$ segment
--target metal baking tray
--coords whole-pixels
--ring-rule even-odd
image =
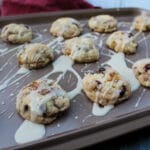
[[[110,139],[118,136],[150,125],[150,99],[149,101],[150,94],[149,89],[145,89],[141,87],[136,91],[132,95],[128,100],[118,105],[105,116],[94,116],[92,113],[92,104],[83,93],[75,97],[71,102],[71,106],[68,112],[66,113],[51,124],[46,126],[46,136],[42,139],[28,143],[19,145],[14,140],[14,135],[23,120],[17,113],[15,109],[15,104],[16,94],[18,93],[19,89],[31,81],[39,78],[47,72],[52,71],[52,66],[50,63],[48,66],[42,69],[32,71],[29,76],[19,80],[4,90],[0,91],[0,149],[34,149],[32,148],[41,149],[46,149],[51,148],[51,150],[56,149],[77,149]],[[5,25],[11,22],[29,24],[33,30],[33,38],[32,43],[39,42],[47,44],[54,39],[49,33],[48,31],[51,24],[57,18],[65,16],[73,17],[79,20],[84,25],[84,33],[91,32],[86,25],[89,18],[99,14],[111,14],[118,20],[119,24],[118,28],[121,30],[128,30],[135,16],[144,13],[150,14],[150,12],[146,10],[134,8],[125,8],[121,9],[97,9],[70,11],[33,14],[21,16],[0,17],[0,30]],[[2,84],[4,79],[10,78],[19,68],[16,59],[16,52],[21,46],[3,43],[0,39],[0,66],[1,70],[0,73],[0,84]],[[127,55],[126,58],[133,62],[150,54],[150,39],[149,32],[146,32],[139,35],[137,39],[139,44],[136,55]],[[82,77],[86,71],[94,69],[109,58],[101,54],[101,56],[98,62],[89,64],[74,64],[73,67]],[[75,86],[76,78],[68,72],[60,83],[64,89],[68,90]],[[102,34],[106,37],[103,42],[103,49],[106,53],[109,51],[105,44],[105,40],[110,34]],[[55,74],[50,77],[56,79],[57,74]],[[70,83],[67,82],[70,75]],[[129,62],[128,66],[132,66]],[[57,48],[61,50],[61,47]],[[14,81],[14,78],[10,83]]]

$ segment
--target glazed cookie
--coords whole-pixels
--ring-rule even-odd
[[[32,31],[30,27],[23,24],[18,24],[13,23],[9,24],[3,27],[3,28],[1,32],[1,39],[6,42],[15,44],[19,44],[27,42],[30,42],[32,39]]]
[[[65,39],[75,37],[79,35],[82,31],[80,23],[76,20],[72,18],[66,17],[62,18],[60,18],[53,22],[50,29],[50,33],[54,36],[58,36],[56,37],[61,36],[65,38]]]
[[[53,60],[53,58],[54,58],[52,49],[48,48],[46,45],[38,43],[33,43],[35,44],[30,44],[26,45],[18,52],[17,57],[18,62],[20,66],[24,66],[26,68],[32,69],[36,69],[46,66],[49,62]]]
[[[91,38],[81,37],[76,37],[72,39],[70,39],[65,41],[63,50],[62,51],[64,55],[68,55],[70,58],[76,62],[82,63],[87,62],[91,62],[95,61],[99,59],[99,51],[96,47],[94,42]]]
[[[99,16],[92,17],[88,22],[88,24],[89,28],[93,30],[94,31],[102,33],[104,32],[108,33],[106,32],[112,32],[116,30],[117,30],[117,23],[116,19],[112,16],[108,15],[97,15]]]
[[[140,15],[142,16],[138,16],[134,19],[133,26],[134,29],[140,31],[146,31],[150,30],[150,16],[146,15]]]
[[[134,73],[136,77],[139,81],[141,84],[142,85],[146,87],[150,87],[150,60],[149,58],[145,59],[147,58],[143,59],[142,59],[134,63],[134,65],[132,67]]]
[[[83,86],[83,90],[87,96],[90,100],[97,103],[102,106],[109,105],[111,105],[119,103],[122,101],[126,100],[131,94],[131,90],[130,86],[126,81],[122,79],[120,75],[110,67],[108,66],[103,66],[105,67],[98,69],[100,70],[93,74],[86,74],[83,79],[82,84]]]
[[[117,52],[122,52],[126,54],[134,54],[136,51],[137,46],[137,42],[134,40],[134,36],[130,33],[121,31],[117,31],[117,32],[112,33],[108,38],[106,42],[106,45],[111,49]]]
[[[21,89],[18,95],[17,94],[16,107],[17,111],[23,118],[37,123],[46,124],[50,123],[57,118],[57,116],[69,108],[70,104],[70,102],[66,92],[57,84],[52,80],[46,79],[40,79],[30,83]]]

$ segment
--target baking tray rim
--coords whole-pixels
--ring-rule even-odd
[[[36,18],[43,17],[58,16],[63,14],[64,15],[68,15],[68,14],[70,15],[75,13],[78,14],[82,13],[86,13],[90,11],[91,14],[91,12],[95,12],[99,11],[99,13],[101,13],[105,11],[107,12],[116,11],[116,9],[119,13],[120,9],[122,11],[135,11],[142,12],[140,11],[150,12],[150,10],[136,7],[128,7],[126,8],[109,8],[105,9],[97,8],[86,9],[70,10],[62,11],[46,12],[34,13],[22,15],[16,15],[4,16],[0,16],[0,21],[5,21],[13,19],[17,19],[17,20],[29,18]]]
[[[14,146],[6,147],[2,149],[19,149],[32,147],[36,146],[49,142],[53,142],[52,144],[57,143],[55,142],[59,143],[59,140],[65,141],[73,139],[75,139],[80,136],[80,137],[83,136],[88,135],[95,132],[99,130],[105,129],[116,126],[117,125],[121,125],[121,124],[133,121],[149,116],[150,112],[150,106],[148,107],[128,113],[123,115],[112,118],[102,122],[100,120],[99,122],[95,124],[91,124],[87,126],[82,127],[68,131],[58,134],[35,141],[34,141],[27,143]],[[47,17],[67,15],[85,13],[85,14],[90,11],[90,13],[101,13],[105,12],[118,11],[118,8],[105,9],[93,8],[95,9],[83,9],[73,10],[63,11],[53,12],[35,13],[23,15],[9,16],[0,17],[0,20],[1,22],[6,21],[10,21],[14,19],[20,20],[29,18],[33,18],[35,19],[41,17]],[[127,8],[119,8],[120,11],[128,11],[139,12],[144,11],[148,13],[150,12],[150,10],[134,7],[131,7]],[[144,127],[146,127],[150,125],[148,123],[143,126]],[[134,124],[134,122],[131,123]]]

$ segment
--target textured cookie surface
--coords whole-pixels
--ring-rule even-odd
[[[130,33],[121,31],[117,31],[113,33],[108,37],[108,38],[106,42],[106,45],[111,49],[117,52],[122,52],[126,54],[134,54],[136,51],[137,46],[137,42],[134,40],[134,36]]]
[[[13,24],[9,24],[5,26],[4,26],[1,32],[1,39],[6,42],[10,43],[19,44],[27,42],[30,42],[32,39],[32,31],[30,27],[23,24],[19,24],[11,23]]]
[[[100,32],[112,32],[116,30],[117,30],[117,23],[116,19],[112,16],[108,15],[97,15],[99,16],[92,17],[88,22],[88,24],[89,28],[93,30],[93,31]]]
[[[99,50],[97,49],[93,40],[89,38],[83,37],[76,37],[72,39],[70,39],[65,41],[63,50],[62,50],[64,55],[67,55],[76,62],[82,63],[83,62],[91,62],[95,61],[99,59]]]
[[[100,68],[98,72],[93,74],[86,74],[83,79],[82,83],[83,87],[83,90],[87,96],[90,100],[97,103],[102,106],[116,104],[127,99],[131,94],[131,90],[130,86],[126,81],[122,79],[118,73],[114,71],[111,67],[107,66]]]
[[[53,57],[53,52],[50,48],[43,44],[37,43],[33,43],[35,44],[30,44],[23,46],[23,48],[18,52],[17,57],[18,62],[20,66],[23,66],[30,69],[36,69],[41,68],[45,66],[51,61],[52,61],[54,56]]]
[[[133,26],[134,29],[140,31],[149,31],[150,29],[150,16],[146,15],[140,15],[142,16],[138,16],[134,19]]]
[[[137,79],[138,79],[141,84],[142,85],[146,87],[150,87],[150,59],[148,58],[144,58],[146,59],[142,59],[134,63],[134,65],[132,67],[133,70]]]
[[[70,104],[70,102],[66,92],[57,84],[52,80],[46,79],[41,79],[32,82],[22,88],[17,96],[16,104],[16,108],[18,112],[23,118],[37,123],[46,124],[50,123],[57,118],[57,116],[61,114],[64,111],[69,108]]]
[[[80,23],[76,20],[72,18],[66,17],[62,18],[60,18],[53,22],[50,28],[50,33],[54,36],[61,36],[67,39],[68,38],[70,38],[78,36],[82,31],[82,29]]]

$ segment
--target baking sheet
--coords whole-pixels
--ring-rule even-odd
[[[150,103],[149,98],[150,94],[149,90],[141,87],[135,92],[132,94],[131,98],[112,109],[107,115],[103,116],[94,116],[92,113],[92,103],[88,101],[84,94],[82,93],[76,97],[71,101],[71,107],[68,112],[55,121],[51,124],[46,126],[46,135],[43,139],[25,144],[17,145],[14,139],[14,135],[16,131],[23,121],[23,120],[17,113],[15,109],[15,101],[16,95],[20,89],[22,87],[31,81],[37,79],[41,77],[52,70],[52,66],[50,63],[48,66],[42,69],[38,70],[34,70],[28,75],[19,80],[4,90],[0,91],[0,134],[3,136],[0,136],[0,148],[11,148],[15,149],[20,148],[24,148],[37,145],[55,148],[59,145],[63,144],[68,140],[74,139],[75,147],[72,147],[71,142],[68,148],[72,149],[81,147],[86,145],[84,144],[78,144],[80,143],[92,144],[96,142],[102,141],[116,136],[115,132],[117,131],[119,136],[119,134],[129,132],[127,126],[121,130],[117,129],[108,136],[107,134],[106,138],[102,138],[105,134],[99,134],[105,131],[105,133],[112,128],[128,122],[132,123],[132,128],[130,128],[130,131],[149,125],[147,121],[141,123],[141,126],[134,126],[137,120],[148,116],[150,111]],[[0,19],[0,29],[6,24],[13,22],[18,23],[24,23],[30,25],[32,28],[34,37],[31,43],[40,42],[47,44],[54,39],[48,32],[51,22],[60,17],[64,16],[68,16],[73,17],[77,19],[81,22],[84,27],[84,33],[91,32],[88,28],[86,24],[88,19],[92,16],[100,14],[110,14],[114,16],[118,20],[119,24],[118,30],[129,30],[134,17],[142,13],[149,13],[148,11],[137,9],[129,8],[131,9],[117,9],[101,10],[97,9],[93,10],[86,10],[76,11],[60,12],[50,13],[34,15],[29,15],[14,17],[8,17]],[[19,68],[16,59],[16,53],[18,49],[22,46],[5,44],[0,39],[0,47],[1,51],[8,47],[8,49],[0,53],[0,67],[3,71],[0,71],[0,82],[2,83],[8,78],[12,77],[16,73]],[[99,61],[95,63],[85,64],[76,64],[72,67],[83,77],[84,73],[90,70],[96,70],[100,64],[109,59],[109,57],[104,55],[112,52],[105,46],[105,41],[110,34],[99,34],[97,40],[97,45],[102,37],[103,41],[102,47],[100,47],[101,56]],[[132,66],[130,62],[134,62],[139,59],[149,56],[150,40],[149,32],[143,33],[138,36],[137,40],[139,44],[136,54],[127,56],[126,58],[128,66]],[[65,77],[60,83],[64,89],[68,91],[76,86],[76,77],[72,73],[68,72]],[[93,142],[86,143],[85,135],[89,137],[97,131],[98,139],[96,138],[91,141]],[[58,73],[51,76],[52,79],[56,79],[59,74]],[[62,47],[56,44],[57,51]],[[137,108],[134,106],[140,101]],[[12,83],[16,78],[9,82]],[[55,58],[59,57],[57,54]],[[137,32],[132,32],[135,34]],[[98,36],[94,34],[93,36]]]

